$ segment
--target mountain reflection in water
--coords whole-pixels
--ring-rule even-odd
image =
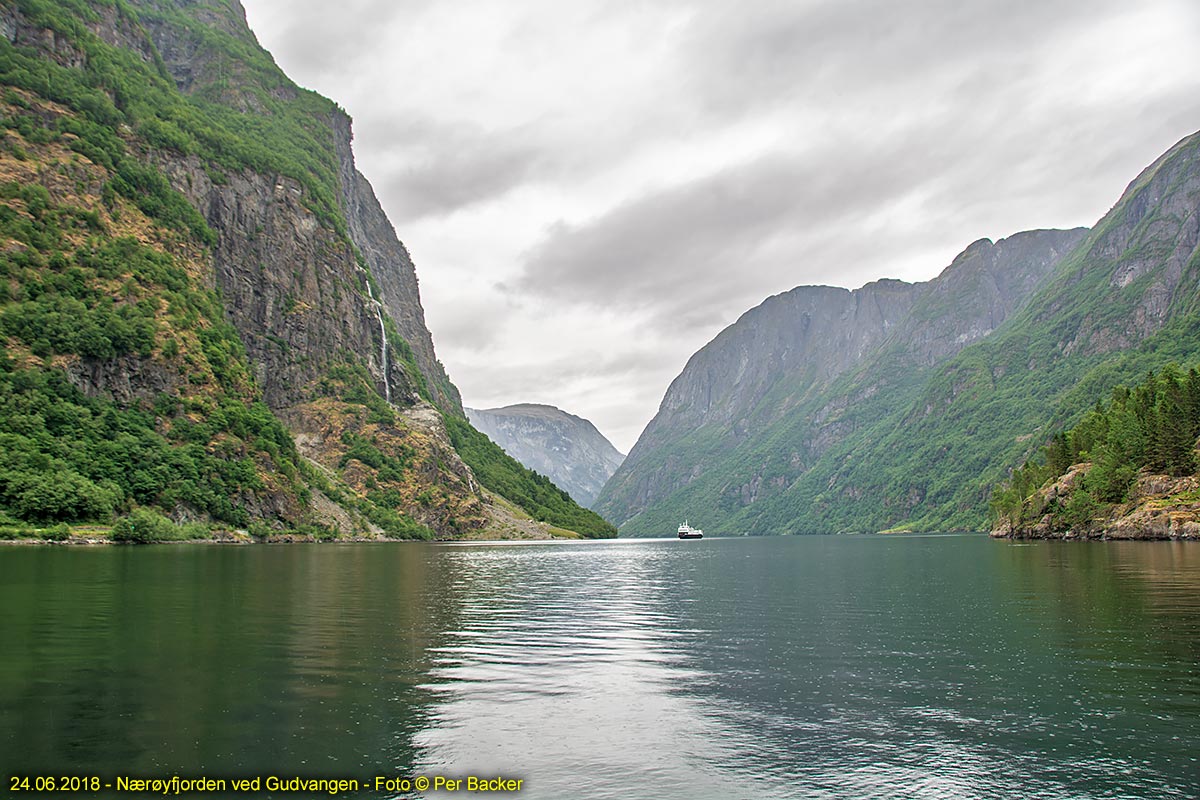
[[[0,552],[0,620],[7,645],[0,657],[0,750],[5,774],[267,775],[469,775],[524,778],[520,797],[790,798],[825,797],[1194,797],[1200,786],[1200,546],[1187,543],[1039,543],[1017,546],[976,536],[862,536],[445,546],[372,544],[269,547],[8,548]]]

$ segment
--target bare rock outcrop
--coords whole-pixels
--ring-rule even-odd
[[[1026,502],[1026,509],[1019,520],[1004,518],[998,521],[992,531],[992,537],[1025,539],[1136,540],[1200,539],[1200,476],[1176,477],[1161,474],[1145,473],[1138,475],[1125,503],[1099,506],[1087,520],[1075,520],[1063,513],[1077,492],[1081,491],[1091,463],[1072,465],[1068,472],[1043,487]]]

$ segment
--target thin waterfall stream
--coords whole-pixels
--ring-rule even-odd
[[[388,355],[388,344],[384,322],[382,302],[374,296],[370,279],[364,279],[369,297],[375,308],[380,328],[381,344],[381,351],[380,356],[385,392],[385,400],[391,404],[390,377]],[[369,277],[365,270],[360,267],[360,272]]]

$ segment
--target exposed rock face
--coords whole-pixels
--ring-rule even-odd
[[[1074,466],[1064,475],[1049,483],[1031,498],[1037,509],[1027,509],[1026,518],[1016,522],[1006,518],[999,520],[991,532],[992,537],[1026,539],[1140,539],[1151,540],[1174,539],[1200,539],[1200,479],[1195,476],[1176,478],[1166,475],[1144,473],[1138,476],[1126,503],[1101,508],[1089,521],[1067,524],[1057,511],[1068,504],[1092,465],[1083,463]]]
[[[80,359],[71,361],[66,367],[67,376],[77,388],[89,397],[108,396],[123,405],[132,405],[136,400],[151,401],[160,393],[175,390],[181,379],[177,370],[172,370],[159,361],[134,355],[127,355],[112,359]]]
[[[323,383],[332,366],[364,362],[379,393],[401,409],[419,403],[417,383],[394,344],[385,344],[384,315],[396,326],[434,402],[449,413],[463,413],[458,394],[435,355],[420,300],[415,268],[367,181],[355,168],[350,117],[330,103],[326,120],[337,165],[338,199],[349,240],[318,215],[304,186],[292,178],[247,170],[215,172],[197,157],[159,150],[145,153],[202,214],[218,239],[210,250],[211,272],[224,300],[227,316],[238,330],[266,402],[288,422],[308,459],[335,468],[345,457],[342,434],[369,435],[383,447],[425,454],[413,465],[413,474],[399,494],[403,511],[441,536],[453,537],[486,529],[490,520],[482,490],[443,433],[439,438],[401,421],[392,426],[363,426],[338,406],[323,400]],[[263,77],[241,75],[242,81],[228,81],[228,72],[249,69],[212,52],[200,27],[181,26],[149,13],[144,27],[182,93],[209,92],[219,81],[221,102],[246,113],[265,113],[255,93],[244,86]],[[226,9],[191,8],[195,21],[257,46],[239,2]],[[329,512],[325,521],[349,535],[371,524],[355,514]],[[365,493],[372,480],[356,461],[340,471],[352,488]],[[266,76],[274,97],[292,101],[299,93],[281,73]],[[117,46],[136,47],[139,38],[134,31]],[[359,257],[377,284],[374,299]]]
[[[289,178],[245,172],[225,176],[219,185],[197,160],[157,153],[160,165],[221,235],[213,256],[219,282],[258,369],[269,403],[278,407],[297,403],[309,383],[340,353],[348,350],[372,354],[370,367],[380,385],[385,381],[380,328],[375,307],[363,295],[363,280],[353,251],[305,205],[302,187]],[[368,180],[355,168],[350,118],[331,105],[328,119],[338,164],[339,199],[349,235],[379,285],[383,307],[410,348],[435,402],[452,413],[461,413],[461,400],[436,356],[422,308],[414,264],[381,207]],[[187,93],[209,88],[214,81],[227,82],[220,70],[231,68],[213,56],[196,30],[163,23],[150,15],[145,27],[180,90]],[[224,10],[193,9],[197,21],[258,46],[247,25],[243,7],[235,1]],[[411,402],[415,392],[396,355],[387,366],[389,386],[400,389],[397,402]],[[247,112],[259,111],[252,92],[228,93],[222,99]],[[297,92],[281,75],[274,95],[290,100]],[[132,48],[139,40],[132,35],[118,44]],[[301,367],[295,354],[304,355]]]
[[[1036,309],[1035,321],[1055,319],[1082,290],[1104,301],[1109,313],[1091,314],[1062,327],[1057,344],[1065,354],[1096,356],[1131,348],[1162,330],[1174,316],[1192,312],[1195,258],[1200,246],[1200,134],[1192,134],[1167,151],[1131,183],[1117,205],[1097,225],[1077,270],[1065,277],[1048,302]]]
[[[426,325],[419,294],[417,275],[411,258],[382,209],[371,185],[355,166],[351,144],[352,136],[349,117],[337,113],[333,121],[340,171],[341,203],[346,215],[349,233],[381,288],[381,301],[404,339],[412,349],[418,366],[427,380],[430,391],[440,407],[455,413],[462,413],[461,399],[435,354],[431,335]]]
[[[893,280],[877,281],[854,291],[830,287],[800,287],[770,298],[744,315],[693,356],[667,392],[659,412],[643,438],[653,439],[661,420],[670,420],[669,427],[689,428],[710,424],[732,424],[759,409],[765,395],[785,377],[799,378],[810,387],[823,384],[855,364],[885,340],[889,331],[907,316],[920,290],[917,286]],[[760,410],[769,415],[779,414],[778,405]]]
[[[602,487],[619,465],[624,457],[589,421],[551,406],[534,404],[520,404],[485,410],[466,409],[469,421],[525,466],[549,477],[555,484],[564,489],[581,505],[590,507]]]
[[[13,362],[34,373],[60,369],[83,395],[106,403],[164,452],[186,447],[192,470],[162,471],[110,491],[81,466],[76,514],[107,515],[117,497],[189,519],[216,520],[305,536],[484,538],[613,535],[613,528],[528,473],[466,424],[459,396],[437,359],[421,305],[415,269],[368,182],[355,168],[349,117],[333,102],[296,86],[258,45],[238,1],[132,0],[128,3],[2,5],[0,34],[20,49],[3,105],[6,119],[21,117],[20,129],[0,136],[6,185],[33,188],[5,198],[6,230],[34,267],[20,266],[18,293],[1,292],[0,307],[21,301],[26,287],[41,286],[39,257],[58,271],[79,262],[67,291],[31,292],[69,305],[84,321],[66,325],[50,301],[20,307]],[[71,220],[70,232],[34,237],[44,212]],[[98,246],[111,238],[146,262]],[[200,475],[221,477],[224,486],[202,492]],[[19,445],[33,453],[45,438],[29,435]]]
[[[378,313],[364,289],[365,278],[347,241],[319,219],[305,199],[303,187],[294,179],[244,170],[215,176],[198,158],[157,150],[150,155],[177,188],[198,208],[219,238],[212,250],[213,268],[230,317],[246,345],[268,405],[283,409],[310,397],[313,383],[349,353],[364,355],[380,390],[386,382],[400,404],[414,402],[417,392],[396,357],[384,367],[382,333]],[[406,281],[412,291],[394,291],[396,299],[385,307],[417,354],[429,365],[438,365],[431,387],[449,383],[435,358],[417,292],[414,268],[379,208],[368,183],[354,170],[349,119],[330,104],[329,124],[338,150],[343,208],[354,244],[361,249],[381,285],[397,286]],[[196,28],[186,28],[146,15],[145,27],[181,92],[197,92],[222,78],[215,57]],[[244,8],[236,1],[221,10],[194,9],[199,22],[258,46],[246,24]],[[370,211],[382,218],[390,243],[375,232],[380,224]],[[244,108],[240,98],[254,94],[246,91],[225,100]],[[137,36],[113,43],[129,48],[139,43]],[[366,222],[355,216],[364,209],[369,213]],[[363,201],[364,191],[375,205]]]
[[[981,240],[971,245],[932,282],[913,284],[883,279],[853,291],[828,287],[800,287],[762,302],[697,352],[668,390],[658,412],[597,501],[596,508],[610,519],[622,522],[655,505],[727,460],[730,454],[764,436],[779,422],[790,419],[804,428],[779,455],[797,475],[848,432],[842,411],[882,390],[884,375],[905,367],[927,367],[942,362],[992,331],[1027,300],[1036,286],[1085,234],[1084,228],[1068,231],[1030,231],[996,242]],[[759,472],[726,489],[738,505],[751,505],[773,480],[779,490],[783,485]],[[851,378],[848,391],[832,391],[841,379]],[[704,447],[695,446],[702,429]]]
[[[363,289],[365,279],[347,242],[321,223],[304,204],[302,188],[291,179],[250,172],[231,173],[218,185],[194,158],[163,158],[159,166],[202,212],[219,239],[211,251],[213,269],[230,318],[246,346],[268,405],[282,409],[309,398],[315,381],[351,353],[365,358],[381,392],[385,380],[378,312]],[[395,403],[414,403],[417,393],[395,357],[389,360],[387,378]]]
[[[255,50],[261,46],[248,26],[245,11],[239,0],[231,0],[222,4],[208,4],[191,0],[133,0],[134,8],[160,10],[175,7],[186,9],[189,17],[198,24],[183,26],[166,21],[153,14],[143,14],[139,22],[149,35],[164,65],[182,92],[189,93],[204,90],[212,91],[217,83],[223,102],[244,112],[260,112],[264,109],[253,92],[241,91],[247,80],[246,65],[220,56],[206,39],[205,29],[215,30],[239,40]],[[152,60],[151,52],[137,36],[111,27],[97,31],[108,43],[127,48],[141,48],[147,61]],[[270,88],[275,97],[291,99],[297,96],[296,88],[285,77]]]
[[[995,330],[1031,297],[1034,291],[1057,263],[1083,239],[1088,229],[1077,228],[1069,231],[1041,230],[1022,232],[996,242],[984,239],[971,244],[936,278],[920,286],[920,295],[912,310],[889,334],[885,356],[921,366],[931,366],[944,361]]]
[[[920,292],[917,286],[894,280],[877,281],[854,291],[831,287],[800,287],[770,298],[744,315],[693,356],[669,388],[656,415],[596,501],[596,510],[619,524],[698,478],[723,451],[731,451],[757,430],[782,416],[809,395],[860,361],[884,342],[890,329],[906,317]],[[700,428],[711,430],[719,442],[705,453],[676,448],[675,443]],[[783,393],[775,391],[785,384],[789,388]]]

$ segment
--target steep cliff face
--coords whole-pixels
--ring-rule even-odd
[[[739,420],[750,415],[769,418],[784,410],[772,403],[764,407],[762,402],[785,375],[800,386],[818,387],[858,363],[885,340],[889,331],[909,314],[920,288],[898,281],[878,281],[853,291],[830,287],[801,287],[769,299],[747,313],[696,354],[667,391],[659,415],[670,419],[672,426],[691,428],[707,425],[736,425]],[[652,423],[646,434],[651,435],[656,425]]]
[[[1149,166],[1128,187],[1114,208],[1097,224],[1094,234],[1054,285],[1031,306],[1029,324],[1035,327],[1055,326],[1054,350],[1065,356],[1094,357],[1134,349],[1174,323],[1197,312],[1196,259],[1200,233],[1200,133],[1184,139]]]
[[[907,316],[919,294],[919,287],[894,280],[877,281],[854,291],[831,287],[800,287],[773,297],[748,312],[694,355],[670,386],[656,414],[624,462],[603,489],[595,505],[605,517],[622,523],[692,482],[753,435],[780,418],[883,344],[892,328]]]
[[[656,419],[646,437],[634,449],[603,492],[596,508],[624,523],[622,534],[654,533],[679,514],[704,515],[706,529],[762,533],[884,529],[904,525],[942,530],[986,527],[990,487],[1043,444],[1052,431],[1071,422],[1118,383],[1128,383],[1169,361],[1190,362],[1200,344],[1200,212],[1200,134],[1185,138],[1144,171],[1091,232],[1034,232],[970,246],[941,277],[927,285],[878,349],[826,385],[792,387],[784,375],[768,397],[788,409],[776,422],[748,427],[745,440],[730,448],[728,431],[712,426],[670,426],[670,418]]]
[[[801,287],[768,300],[739,319],[694,356],[669,389],[659,411],[596,503],[597,509],[622,523],[654,507],[704,477],[722,480],[720,504],[676,503],[668,514],[658,510],[626,530],[653,533],[678,515],[704,513],[714,520],[786,489],[832,446],[858,427],[845,413],[866,399],[891,396],[922,370],[942,362],[992,331],[1022,305],[1039,282],[1084,234],[1080,231],[1031,231],[994,243],[985,239],[971,245],[935,279],[921,285],[882,280],[852,291],[825,287]],[[730,469],[741,458],[741,468]]]
[[[12,473],[0,463],[0,522],[8,507],[39,514],[27,487],[42,480],[46,459],[79,484],[81,501],[47,519],[104,518],[137,505],[153,505],[178,517],[355,535],[417,536],[546,535],[548,524],[578,523],[594,536],[612,529],[503,455],[466,424],[458,394],[438,361],[425,323],[412,262],[353,159],[349,118],[329,100],[295,86],[258,45],[236,0],[214,4],[172,0],[57,6],[22,0],[0,8],[0,73],[5,81],[3,170],[18,179],[1,191],[0,223],[11,237],[0,317],[0,378],[31,388],[22,402],[49,402],[61,370],[88,400],[64,400],[147,432],[162,459],[187,443],[208,448],[189,455],[192,472],[228,471],[231,492],[218,501],[196,487],[196,475],[156,472],[125,483],[113,463],[94,468],[60,448],[48,454],[37,422],[16,442]],[[96,430],[78,430],[84,452],[99,447]],[[87,234],[63,230],[62,219],[84,219]],[[77,308],[81,322],[62,317],[62,307]],[[465,445],[482,478],[459,455]],[[0,408],[7,420],[20,408]],[[513,495],[505,501],[487,487]]]
[[[289,407],[312,397],[315,385],[333,365],[363,358],[381,394],[391,393],[395,402],[409,405],[418,398],[414,383],[395,356],[384,362],[384,334],[379,314],[366,289],[367,277],[359,268],[349,242],[325,226],[303,204],[303,189],[295,180],[246,171],[223,175],[217,185],[195,157],[160,157],[159,163],[165,174],[203,214],[210,227],[219,234],[211,250],[211,265],[229,316],[245,343],[266,401],[274,408]]]
[[[287,433],[264,405],[235,330],[225,321],[205,252],[190,235],[146,215],[134,202],[113,192],[110,172],[72,149],[80,140],[52,133],[77,121],[67,108],[11,87],[0,104],[4,119],[14,125],[0,139],[0,367],[0,521],[103,520],[137,505],[157,505],[180,521],[202,520],[240,528],[257,521],[303,525],[313,523],[298,457]]]
[[[434,402],[443,409],[461,415],[463,411],[458,390],[451,382],[435,353],[431,335],[426,325],[420,298],[416,271],[408,251],[398,239],[369,182],[356,168],[351,147],[352,136],[349,117],[339,113],[333,116],[335,141],[339,167],[340,200],[346,216],[349,235],[381,288],[379,299],[387,313],[395,323],[401,337],[411,348],[416,365],[425,379]]]
[[[525,466],[547,476],[583,506],[590,507],[600,490],[625,458],[589,421],[551,406],[535,404],[518,404],[499,408],[483,410],[465,409],[470,422]]]
[[[900,359],[917,366],[931,366],[943,361],[990,334],[1027,301],[1057,263],[1083,239],[1088,229],[1078,228],[1069,231],[1038,230],[1019,233],[994,243],[986,239],[977,241],[964,250],[942,274],[922,286],[920,295],[912,310],[890,333],[883,355],[890,359]]]
[[[409,405],[417,399],[416,376],[404,373],[402,356],[387,352],[385,328],[364,265],[377,284],[411,289],[393,292],[398,300],[382,307],[414,341],[429,365],[437,364],[421,309],[413,266],[383,215],[368,184],[354,168],[349,118],[333,104],[309,95],[304,113],[312,117],[313,137],[336,172],[342,216],[350,237],[315,210],[309,190],[298,178],[254,170],[213,168],[209,161],[180,150],[157,148],[146,153],[199,211],[218,236],[211,250],[213,269],[230,317],[243,337],[268,404],[279,409],[311,397],[314,384],[335,364],[363,356],[381,394],[396,390],[396,402]],[[258,48],[239,2],[220,7],[134,0],[153,45],[180,92],[235,107],[242,114],[280,114],[259,95],[264,93],[278,105],[293,106],[301,94],[270,62],[251,69],[211,42],[215,30],[242,46]],[[112,43],[129,48],[138,46],[136,30],[130,37],[116,37]],[[439,365],[436,374],[440,383],[448,383]],[[229,81],[229,71],[239,74],[241,81]],[[390,242],[376,230],[382,226],[391,237]],[[366,263],[359,265],[356,246]],[[374,205],[364,202],[364,191]]]

